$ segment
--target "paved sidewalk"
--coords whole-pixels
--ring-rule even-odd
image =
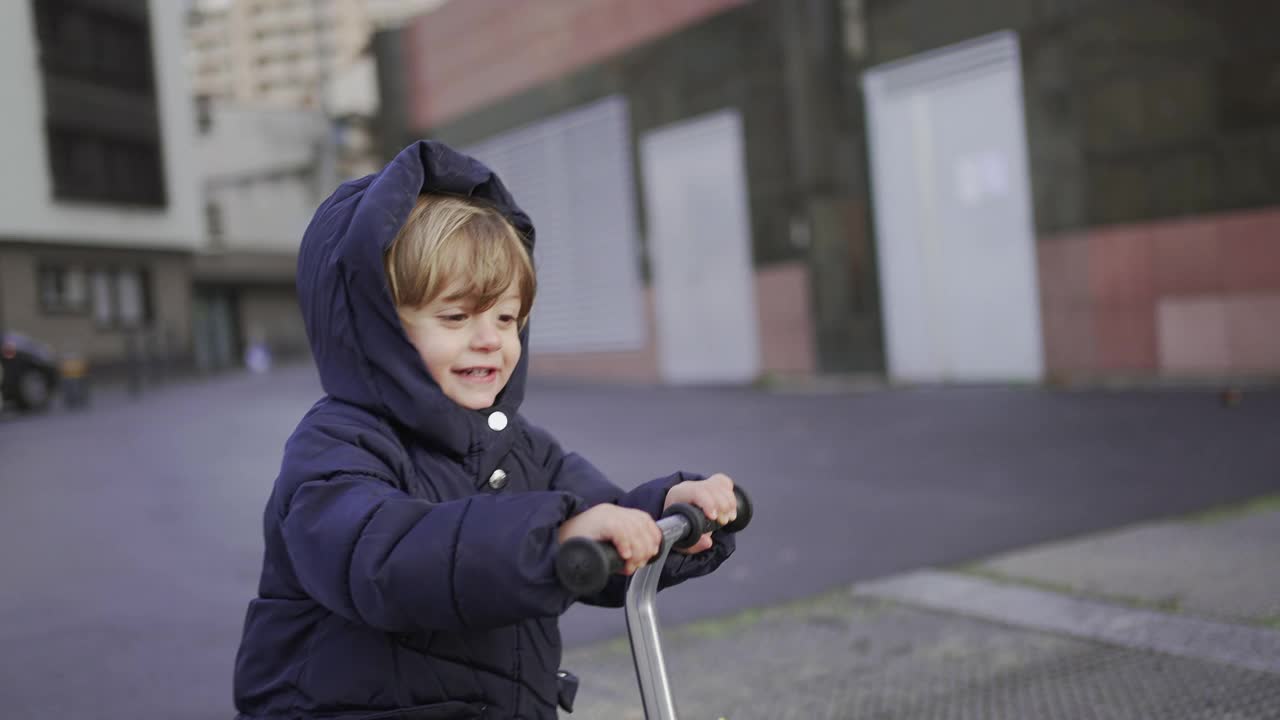
[[[1087,718],[1126,720],[1213,718],[1244,720],[1280,719],[1280,626],[1274,615],[1280,596],[1280,563],[1273,562],[1280,540],[1280,499],[1271,498],[1226,512],[1152,524],[1014,553],[960,569],[920,571],[847,588],[801,602],[667,629],[662,637],[681,718],[738,720],[905,718],[1072,720]],[[576,718],[643,719],[626,639],[571,651],[565,663],[584,677]]]

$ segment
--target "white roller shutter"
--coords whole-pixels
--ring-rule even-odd
[[[532,317],[532,343],[537,351],[563,352],[631,350],[645,346],[645,331],[641,286],[638,270],[638,248],[627,105],[621,97],[613,97],[489,138],[464,150],[495,170],[538,229],[535,252],[539,289]]]

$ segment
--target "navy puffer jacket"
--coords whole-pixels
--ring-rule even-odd
[[[258,595],[249,605],[234,674],[235,703],[242,719],[324,718],[334,720],[546,719],[556,717],[561,648],[557,620],[573,600],[553,576],[559,524],[594,503],[613,502],[659,515],[668,488],[692,475],[674,474],[624,493],[581,456],[564,452],[551,437],[519,415],[527,366],[527,351],[492,409],[466,410],[443,396],[401,327],[385,278],[383,256],[422,191],[477,197],[497,206],[533,247],[534,228],[495,175],[479,163],[438,143],[420,142],[405,149],[380,173],[344,184],[319,209],[302,239],[296,285],[325,396],[306,414],[287,443],[283,463],[264,513],[265,553]],[[732,539],[717,532],[713,549],[695,556],[673,556],[664,571],[666,585],[710,572],[732,552]],[[624,582],[619,576],[591,603],[617,606],[622,602]],[[506,484],[495,490],[488,481],[497,469],[506,472]]]

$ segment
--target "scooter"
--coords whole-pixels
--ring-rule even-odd
[[[699,508],[688,504],[673,504],[658,522],[663,538],[660,550],[654,559],[631,577],[626,591],[625,610],[629,639],[646,720],[678,720],[662,650],[655,604],[660,575],[671,549],[692,547],[703,534],[717,530],[736,534],[748,525],[752,516],[752,503],[740,488],[734,487],[738,503],[736,519],[722,528],[707,518]],[[556,573],[564,587],[579,596],[591,595],[602,591],[610,577],[622,569],[624,563],[611,543],[573,537],[562,546],[556,561]]]

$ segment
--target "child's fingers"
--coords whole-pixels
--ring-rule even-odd
[[[624,573],[630,576],[650,561],[659,551],[662,538],[661,533],[653,519],[642,511],[634,510],[620,517],[612,539],[625,564]]]
[[[737,501],[731,489],[727,490],[709,488],[700,492],[693,498],[693,503],[701,509],[707,518],[721,525],[725,525],[736,519],[737,509]]]
[[[720,514],[721,522],[724,526],[736,520],[737,514],[737,498],[731,490],[721,499],[723,511]]]
[[[698,483],[694,501],[710,519],[721,525],[725,525],[736,519],[737,503],[736,497],[733,492],[734,484],[730,477],[721,473],[716,473]]]

